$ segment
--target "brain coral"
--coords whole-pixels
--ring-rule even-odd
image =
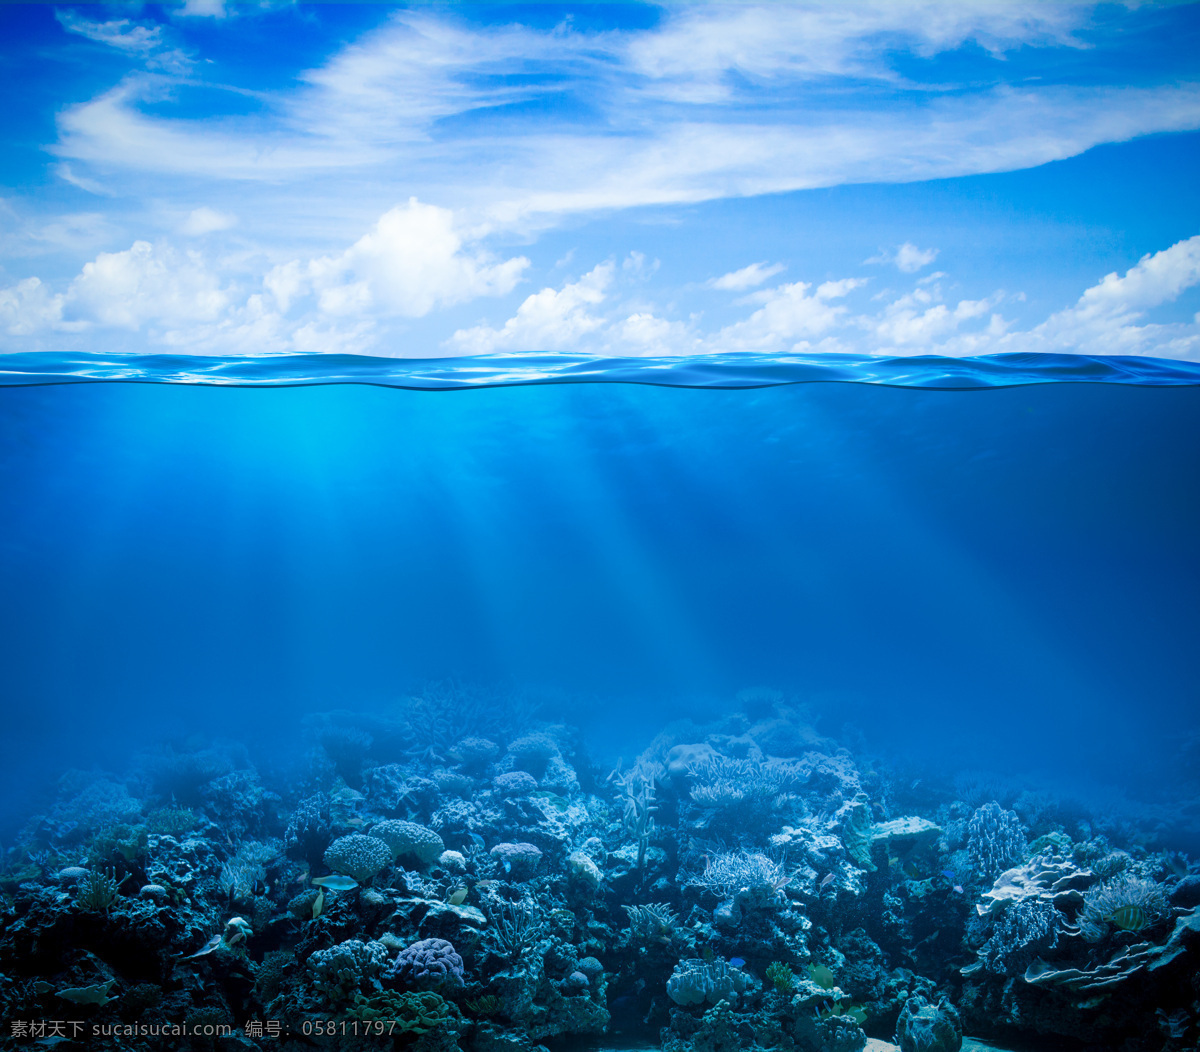
[[[389,865],[393,856],[388,844],[378,837],[359,834],[354,834],[336,839],[324,853],[325,864],[335,872],[349,876],[361,883],[365,883]]]
[[[435,987],[447,982],[457,983],[462,981],[464,969],[463,962],[451,943],[443,939],[432,938],[419,941],[402,950],[388,971],[386,978],[393,983],[408,986]]]
[[[438,833],[418,824],[400,820],[385,820],[374,825],[370,831],[371,836],[384,841],[390,850],[393,860],[405,856],[414,858],[423,866],[434,863],[445,849],[444,843]]]

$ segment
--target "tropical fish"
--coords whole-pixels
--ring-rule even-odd
[[[324,906],[324,888],[320,888],[312,906],[312,918],[315,919],[320,916]]]
[[[833,872],[829,872],[820,880],[819,888],[823,889],[835,880],[835,875]]]
[[[1120,907],[1112,912],[1107,919],[1116,927],[1126,931],[1139,931],[1147,927],[1150,922],[1146,912],[1140,905],[1129,904]]]
[[[745,960],[739,957],[734,957],[729,959],[729,965],[734,968],[742,968],[746,964]]]
[[[211,937],[205,945],[200,950],[193,954],[181,957],[181,959],[185,960],[197,958],[210,954],[215,951],[224,939],[220,933]]]
[[[486,845],[483,837],[477,833],[472,832],[468,834],[473,843],[481,850],[485,849]]]
[[[956,875],[954,871],[950,869],[945,869],[941,871],[943,876],[944,876],[949,880],[953,880]]]
[[[319,877],[312,879],[312,883],[336,891],[343,891],[350,890],[360,885],[353,878],[337,874],[332,875]]]
[[[448,904],[455,906],[459,906],[465,901],[468,896],[468,889],[464,886],[459,886],[452,891],[447,899]]]
[[[810,977],[817,986],[823,989],[830,989],[834,987],[835,983],[835,977],[833,971],[826,966],[820,964],[810,963],[807,967]]]

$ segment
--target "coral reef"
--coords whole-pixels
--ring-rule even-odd
[[[1089,1046],[1141,1052],[1195,1048],[1200,1004],[1200,866],[1075,804],[977,774],[926,785],[818,734],[774,692],[749,692],[747,709],[702,725],[684,721],[659,734],[631,764],[608,773],[585,759],[573,730],[536,719],[527,699],[444,683],[408,700],[392,718],[325,712],[305,722],[312,751],[291,783],[262,773],[233,745],[149,752],[129,774],[65,774],[53,799],[0,856],[0,1005],[9,1019],[77,1018],[108,1029],[89,1049],[185,1047],[116,1037],[120,1026],[230,1028],[194,1046],[240,1052],[271,1049],[413,1047],[422,1052],[528,1052],[595,1041],[684,1052],[858,1052],[870,1038],[919,1052],[957,1049],[964,1033],[1079,1051]],[[12,1032],[1,1047],[27,1048],[30,1039]]]

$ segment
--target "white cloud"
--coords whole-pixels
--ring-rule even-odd
[[[14,336],[28,336],[57,324],[62,317],[63,297],[52,293],[37,277],[31,277],[21,281],[14,286],[0,290],[0,323],[7,334]]]
[[[1000,295],[974,301],[962,300],[952,309],[936,300],[940,298],[940,290],[919,287],[912,292],[888,304],[881,316],[870,323],[872,330],[881,343],[880,349],[889,344],[895,350],[925,349],[957,332],[962,324],[982,316],[992,310],[998,302]]]
[[[760,285],[769,278],[785,269],[783,264],[768,265],[764,263],[754,263],[738,270],[727,273],[708,282],[708,286],[716,289],[728,291],[742,291]]]
[[[144,59],[147,68],[173,74],[183,74],[191,71],[191,60],[182,50],[168,46],[162,26],[149,26],[126,19],[97,22],[88,20],[73,10],[56,10],[56,17],[63,28],[98,43],[113,47],[129,56]]]
[[[527,298],[500,330],[483,325],[456,331],[446,345],[461,354],[483,354],[495,351],[518,351],[539,352],[573,350],[582,337],[600,328],[605,322],[588,310],[604,302],[606,289],[613,278],[614,265],[609,262],[598,265],[576,282],[564,284],[561,289],[545,288]]]
[[[921,249],[911,242],[905,242],[893,252],[884,251],[864,261],[865,264],[893,264],[903,273],[914,273],[933,262],[939,253],[937,249]]]
[[[68,314],[75,320],[134,330],[149,322],[158,323],[170,329],[191,323],[215,321],[230,303],[229,292],[221,288],[218,278],[208,270],[197,254],[181,254],[166,246],[156,247],[145,241],[137,241],[129,250],[113,253],[100,253],[94,261],[87,263],[69,288],[64,301]]]
[[[273,268],[264,281],[285,312],[293,301],[311,292],[317,296],[321,313],[337,316],[366,311],[420,318],[436,307],[467,301],[482,296],[504,295],[513,289],[530,262],[523,256],[498,262],[480,248],[468,248],[451,211],[411,199],[406,205],[393,207],[380,218],[372,229],[341,255],[312,259],[305,266],[296,261]]]
[[[208,17],[218,19],[226,18],[227,13],[224,0],[187,0],[177,12],[181,17]]]
[[[658,357],[686,355],[704,350],[701,341],[685,323],[655,316],[652,312],[642,311],[630,315],[612,327],[604,351],[615,356],[649,356]]]
[[[1054,351],[1102,354],[1146,354],[1200,360],[1200,317],[1174,323],[1147,321],[1146,313],[1200,284],[1200,235],[1146,256],[1123,274],[1111,273],[1081,294],[1077,302],[1030,328],[1019,329],[997,311],[1001,304],[1020,302],[1020,292],[946,301],[941,280],[917,280],[906,293],[867,298],[851,296],[868,282],[859,277],[814,284],[795,282],[749,292],[736,302],[750,312],[716,331],[700,331],[696,317],[683,321],[628,296],[640,289],[646,261],[632,253],[621,267],[605,261],[575,280],[528,295],[502,326],[479,325],[455,331],[441,346],[451,354],[572,351],[620,355],[675,355],[725,352],[857,351],[862,353],[973,355],[1012,351]],[[199,353],[272,353],[292,351],[376,353],[380,345],[391,349],[389,318],[407,318],[466,297],[510,292],[525,259],[494,263],[454,230],[452,215],[412,201],[386,214],[369,233],[341,254],[273,267],[261,280],[229,281],[199,254],[141,240],[122,252],[101,252],[60,292],[34,276],[0,290],[0,327],[11,350],[34,347],[39,334],[87,334],[91,338],[119,330],[122,349],[165,347]]]
[[[895,83],[894,56],[905,51],[926,57],[974,41],[998,53],[1021,46],[1074,44],[1073,32],[1089,18],[1087,6],[994,0],[976,4],[878,1],[852,5],[688,6],[667,9],[656,29],[601,33],[465,26],[451,17],[404,10],[303,77],[297,90],[254,94],[259,104],[249,116],[181,120],[145,106],[161,96],[161,83],[145,75],[132,76],[110,91],[60,114],[59,156],[75,162],[162,177],[263,182],[262,194],[307,193],[315,173],[349,173],[503,223],[531,225],[583,210],[696,201],[860,182],[897,182],[1010,170],[1072,156],[1095,145],[1151,133],[1200,127],[1200,86],[1190,83],[1153,87],[928,83],[885,101],[859,83],[864,76]],[[812,94],[833,75],[857,78],[836,92]],[[527,103],[540,119],[513,117]]]
[[[869,0],[853,4],[797,3],[765,5],[684,5],[665,9],[662,31],[632,38],[628,48],[629,62],[662,95],[681,102],[706,103],[721,101],[745,90],[746,83],[777,83],[844,76],[898,80],[888,63],[888,49],[904,48],[926,57],[975,41],[995,55],[1020,46],[1053,44],[1079,46],[1073,32],[1085,22],[1090,5],[1065,3],[1052,5],[996,0],[946,4],[931,0]]]
[[[125,19],[97,22],[86,19],[71,9],[59,9],[54,13],[58,22],[68,31],[129,53],[146,56],[163,47],[162,27],[158,26],[148,26]]]
[[[811,284],[802,282],[781,285],[774,289],[762,291],[746,296],[744,302],[762,304],[749,318],[725,327],[713,338],[712,345],[716,350],[770,352],[788,349],[829,333],[848,311],[846,306],[835,302],[866,282],[862,279],[845,279],[838,281],[826,281],[810,294]]]
[[[1139,323],[1147,310],[1175,300],[1185,290],[1200,283],[1200,234],[1144,257],[1122,277],[1112,272],[1086,290],[1075,305],[1053,315],[1023,338],[1031,349],[1102,354],[1166,354],[1176,357],[1200,358],[1200,321],[1173,324]],[[1022,333],[1009,335],[1009,342],[1022,343]]]
[[[208,207],[202,206],[191,211],[181,226],[182,233],[191,236],[201,236],[208,233],[229,229],[236,225],[237,217],[229,213],[222,212]]]

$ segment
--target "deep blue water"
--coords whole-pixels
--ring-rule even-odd
[[[1184,793],[1187,736],[1197,734],[1200,613],[1200,368],[1185,363],[1017,355],[988,361],[836,359],[594,363],[568,358],[511,359],[495,364],[358,359],[137,359],[69,363],[28,355],[6,357],[0,400],[0,642],[7,750],[0,780],[5,836],[63,767],[117,766],[133,748],[171,736],[213,734],[250,741],[268,759],[287,760],[306,712],[384,706],[429,678],[529,685],[586,726],[595,754],[632,756],[671,718],[724,711],[739,688],[768,685],[808,701],[827,733],[862,735],[869,746],[941,775],[970,767],[1169,800]],[[28,385],[113,377],[183,382]],[[369,380],[397,387],[480,386],[453,394],[363,385]],[[260,389],[335,378],[348,384]]]

